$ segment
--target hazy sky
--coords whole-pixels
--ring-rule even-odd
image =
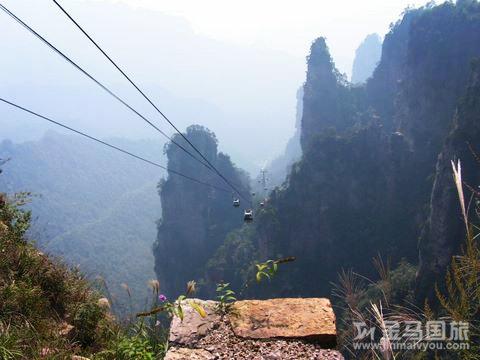
[[[321,35],[326,36],[333,56],[338,68],[350,75],[354,52],[366,35],[376,32],[383,36],[388,30],[389,24],[397,18],[407,6],[423,6],[427,0],[345,0],[341,1],[309,0],[286,1],[282,0],[244,0],[240,1],[218,0],[96,0],[128,3],[133,6],[158,10],[168,14],[180,16],[188,20],[195,30],[212,38],[284,51],[296,56],[306,57],[311,41]]]
[[[296,92],[305,80],[306,60],[311,42],[319,36],[324,36],[339,70],[350,75],[355,50],[368,34],[375,32],[382,36],[388,31],[390,23],[397,21],[406,6],[422,6],[426,0],[346,0],[342,1],[300,0],[287,2],[280,0],[169,0],[59,0],[73,15],[154,99],[179,128],[183,129],[193,123],[205,125],[217,134],[222,149],[231,155],[236,163],[253,172],[266,162],[281,154],[295,130]],[[1,41],[0,74],[0,94],[36,111],[67,121],[69,125],[102,137],[116,136],[158,138],[157,133],[90,82],[4,14],[0,14],[0,33],[4,34]],[[98,53],[59,11],[51,0],[0,0],[4,4],[51,41],[157,123],[166,133],[173,131],[158,116]],[[46,129],[45,124],[0,105],[0,137],[27,139],[38,137]]]

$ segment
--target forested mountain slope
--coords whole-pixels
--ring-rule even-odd
[[[70,264],[77,265],[92,278],[99,276],[104,277],[111,291],[122,297],[126,295],[119,285],[127,282],[137,303],[142,304],[147,294],[147,281],[155,277],[151,247],[155,239],[156,222],[162,212],[158,203],[156,185],[163,174],[160,170],[78,137],[49,132],[40,141],[17,144],[7,141],[2,142],[0,146],[1,157],[11,159],[3,167],[4,172],[0,180],[0,189],[5,192],[30,191],[35,195],[30,205],[34,220],[31,231],[41,248],[55,255],[62,255]],[[112,142],[147,158],[162,161],[162,144],[152,141],[132,141],[113,139]]]

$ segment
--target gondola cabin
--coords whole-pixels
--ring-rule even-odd
[[[253,211],[252,209],[248,209],[244,211],[244,221],[247,222],[252,222],[253,220]]]

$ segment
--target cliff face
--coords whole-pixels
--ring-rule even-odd
[[[480,183],[479,164],[475,157],[479,150],[478,143],[480,136],[480,63],[477,59],[473,64],[469,84],[465,95],[460,102],[454,117],[454,123],[453,128],[446,140],[437,161],[435,171],[435,179],[430,201],[430,211],[427,223],[420,242],[420,267],[418,293],[418,297],[432,296],[432,290],[428,286],[436,281],[440,283],[445,274],[445,268],[450,262],[451,256],[458,252],[460,245],[464,242],[465,232],[464,225],[461,216],[460,207],[456,190],[452,180],[451,160],[461,159],[462,170],[464,182],[473,187]]]
[[[369,34],[364,40],[357,49],[352,69],[352,77],[351,82],[354,84],[359,84],[364,83],[367,79],[371,77],[381,56],[381,49],[382,45],[381,40],[378,34]]]
[[[243,222],[243,214],[240,209],[232,208],[232,194],[199,184],[193,183],[189,180],[178,176],[169,176],[166,181],[162,181],[159,185],[163,216],[158,226],[158,237],[154,246],[155,264],[155,270],[164,290],[170,295],[175,295],[183,292],[187,281],[197,279],[203,276],[206,262],[221,244],[229,231],[240,226]],[[216,136],[206,129],[199,126],[192,126],[187,129],[186,135],[189,139],[229,181],[241,189],[243,194],[249,194],[248,179],[246,174],[234,166],[227,155],[218,152]],[[186,174],[194,174],[195,178],[222,188],[227,187],[216,174],[196,162],[176,146],[171,144],[166,147],[169,169]],[[175,136],[174,140],[178,143],[184,144],[180,136]]]
[[[432,283],[442,283],[446,267],[464,239],[458,208],[458,200],[453,185],[450,161],[459,158],[464,162],[464,173],[466,182],[474,185],[478,183],[476,176],[478,171],[466,142],[473,145],[479,141],[480,135],[474,122],[478,122],[478,70],[476,66],[471,72],[471,61],[480,55],[480,5],[475,1],[459,1],[456,5],[448,3],[427,10],[412,22],[408,50],[404,69],[404,75],[400,84],[396,102],[395,122],[406,137],[415,156],[417,184],[418,207],[423,206],[426,210],[417,214],[425,223],[419,241],[420,260],[419,283],[417,296],[420,301],[426,296],[434,298]]]
[[[308,71],[304,89],[304,108],[301,127],[302,160],[294,165],[286,183],[272,192],[266,207],[258,211],[257,220],[249,233],[235,233],[228,243],[230,249],[253,247],[259,259],[296,255],[297,259],[266,294],[314,296],[327,296],[330,290],[329,282],[334,281],[342,268],[351,268],[368,276],[376,276],[371,259],[379,254],[394,266],[402,259],[416,264],[418,260],[418,241],[425,223],[429,219],[420,244],[421,266],[419,282],[425,287],[432,285],[432,272],[444,271],[446,263],[463,238],[462,228],[458,225],[458,208],[451,184],[449,161],[458,156],[466,157],[465,140],[458,134],[463,133],[473,143],[480,139],[474,124],[479,112],[475,100],[475,81],[471,80],[467,98],[469,113],[461,105],[454,121],[455,108],[469,85],[468,77],[470,60],[480,54],[480,5],[475,1],[463,1],[407,11],[386,36],[382,49],[382,57],[373,75],[364,86],[351,86],[340,76],[333,63],[324,39],[320,38],[313,43],[308,61]],[[453,126],[457,128],[453,141],[450,134]],[[464,171],[475,172],[470,165]]]
[[[273,192],[269,203],[271,207],[260,212],[256,230],[260,258],[269,258],[277,254],[297,256],[297,262],[291,266],[287,278],[283,283],[288,285],[281,289],[282,295],[300,293],[306,296],[326,295],[329,291],[329,281],[333,281],[342,267],[352,267],[368,275],[373,275],[371,259],[378,254],[395,259],[406,258],[412,260],[417,257],[414,206],[414,196],[407,191],[415,184],[411,176],[414,171],[412,164],[413,155],[403,134],[386,131],[383,122],[392,123],[391,119],[385,119],[389,113],[383,109],[377,110],[374,105],[381,102],[376,93],[365,87],[352,87],[342,79],[332,62],[324,39],[318,39],[312,46],[305,85],[304,110],[302,121],[302,145],[304,153],[302,160],[293,167],[286,186]],[[400,73],[401,69],[382,65],[372,80],[385,88],[394,71]],[[391,39],[401,37],[395,34],[386,38],[386,48],[392,47]],[[395,31],[403,31],[409,22],[400,22]],[[383,61],[392,63],[388,51]],[[389,75],[385,78],[381,78],[385,72]],[[393,108],[394,100],[390,99]]]
[[[395,261],[403,257],[416,263],[415,249],[424,221],[428,219],[420,244],[421,268],[419,278],[420,287],[426,288],[445,271],[445,267],[463,239],[457,201],[451,178],[450,160],[461,156],[470,183],[477,184],[475,164],[466,144],[478,142],[478,94],[476,90],[478,74],[474,71],[469,86],[470,61],[480,55],[480,5],[475,1],[461,1],[407,12],[385,38],[381,62],[366,86],[358,89],[339,89],[339,80],[335,83],[331,80],[336,72],[330,66],[331,75],[325,76],[327,60],[321,68],[313,58],[319,48],[313,47],[308,71],[320,72],[321,85],[314,80],[319,76],[308,74],[305,89],[327,86],[334,92],[335,101],[318,91],[313,100],[306,97],[302,130],[308,133],[308,137],[323,136],[330,140],[311,145],[296,173],[292,172],[289,186],[284,193],[295,192],[297,177],[305,181],[301,187],[315,194],[315,204],[328,204],[307,215],[304,209],[290,210],[302,213],[308,224],[299,219],[300,229],[311,229],[310,236],[302,237],[294,252],[307,247],[305,254],[312,257],[312,264],[330,269],[352,266],[359,270],[367,265],[374,250]],[[337,138],[345,139],[351,135],[349,145],[343,147],[349,154],[343,156],[334,150],[338,144],[325,130],[325,113],[337,131]],[[381,124],[382,130],[370,125],[358,132],[354,128],[371,122]],[[455,110],[468,85],[468,91],[455,116]],[[361,136],[366,138],[369,146],[358,146]],[[333,219],[327,216],[337,205],[338,209]],[[313,209],[305,196],[305,209]],[[356,256],[356,251],[361,248],[364,258]],[[331,179],[330,187],[320,179]],[[342,162],[350,158],[356,159],[350,164]],[[317,263],[312,253],[319,254]],[[298,234],[297,229],[292,229],[292,234]],[[312,244],[317,244],[317,249],[310,248]],[[316,212],[318,221],[312,221]],[[351,232],[346,231],[353,222]]]
[[[215,216],[218,225],[202,215],[211,211],[217,195],[193,194],[175,185],[177,180],[170,179],[161,190],[164,209],[177,207],[178,216],[166,215],[159,229],[159,241],[157,247],[157,272],[161,278],[167,274],[180,286],[206,264],[207,280],[226,279],[239,289],[247,278],[252,259],[261,261],[284,256],[294,256],[298,259],[262,289],[251,287],[244,293],[256,296],[324,296],[330,293],[330,284],[342,269],[350,268],[372,278],[377,274],[372,265],[372,258],[380,255],[394,266],[404,259],[414,264],[418,263],[418,248],[420,252],[419,284],[423,288],[432,288],[433,282],[441,273],[463,239],[456,197],[452,187],[449,160],[462,157],[468,181],[477,185],[475,166],[466,144],[467,139],[473,144],[480,140],[478,125],[478,67],[469,80],[470,61],[480,54],[480,4],[475,1],[459,1],[407,11],[386,36],[382,48],[381,60],[370,79],[363,86],[352,86],[337,72],[324,39],[320,37],[312,44],[304,90],[300,137],[303,157],[293,165],[285,183],[272,191],[265,206],[257,209],[255,222],[225,235],[239,223],[229,218],[227,209]],[[193,270],[178,269],[174,261],[182,255],[191,260]],[[180,214],[187,214],[192,220],[189,228],[180,228]],[[211,145],[205,149],[215,159],[216,147]],[[175,158],[169,154],[172,165]]]
[[[366,100],[371,106],[376,115],[381,119],[382,124],[387,131],[396,131],[398,125],[395,120],[396,101],[399,87],[402,83],[404,76],[411,26],[412,22],[421,15],[422,10],[412,10],[405,13],[403,17],[395,24],[389,33],[385,35],[384,41],[382,45],[382,52],[381,59],[374,71],[373,75],[365,85],[365,96]]]
[[[435,162],[446,136],[451,129],[453,116],[459,98],[465,94],[470,71],[470,63],[473,58],[480,56],[480,35],[479,6],[476,1],[461,1],[456,5],[448,3],[427,10],[413,21],[411,26],[404,75],[401,82],[397,99],[396,122],[401,130],[408,138],[416,152],[425,159],[425,166],[429,167],[428,172],[432,173]]]
[[[326,136],[314,142],[300,163],[294,166],[288,180],[288,187],[275,190],[271,195],[269,207],[259,212],[256,228],[256,237],[261,259],[283,256],[296,256],[296,262],[289,265],[276,289],[283,297],[298,294],[305,296],[329,295],[330,283],[343,267],[352,267],[366,275],[373,276],[374,272],[371,266],[371,259],[380,253],[386,257],[397,259],[404,257],[411,260],[417,256],[415,230],[410,218],[410,206],[412,199],[407,190],[411,185],[411,153],[401,135],[397,134],[391,136],[384,134],[381,125],[371,125],[348,136]]]

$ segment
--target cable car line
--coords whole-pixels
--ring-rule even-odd
[[[174,129],[195,151],[209,166],[219,176],[223,179],[225,183],[229,185],[239,196],[248,201],[236,187],[225,177],[221,173],[202,153],[174,124],[154,103],[136,84],[122,69],[83,28],[56,0],[52,0],[57,6],[70,20],[89,40],[106,58],[144,98]]]
[[[82,73],[122,104],[146,122],[166,138],[176,145],[192,158],[211,170],[209,165],[199,159],[165,133],[149,120],[116,94],[95,78],[51,43],[19,18],[4,6],[5,5],[0,4],[0,9],[1,9],[16,21],[39,39],[51,49]]]
[[[68,130],[87,138],[108,147],[121,152],[132,157],[147,163],[165,170],[169,173],[179,176],[199,184],[213,188],[220,191],[226,192],[230,192],[230,190],[199,180],[174,170],[155,162],[142,157],[123,149],[80,131],[47,117],[26,108],[14,103],[0,97],[0,101],[25,112],[47,121]]]

